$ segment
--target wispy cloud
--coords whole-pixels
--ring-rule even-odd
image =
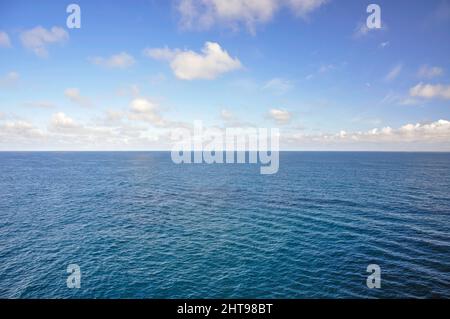
[[[51,108],[55,108],[56,106],[55,104],[49,101],[26,101],[28,102],[24,102],[24,106],[31,107],[41,108],[46,109]]]
[[[353,38],[355,39],[362,38],[369,35],[370,34],[375,32],[384,31],[388,30],[387,24],[383,22],[381,28],[368,28],[367,25],[366,21],[358,23],[353,32]],[[388,42],[384,42],[385,46],[381,45],[382,47],[386,47],[390,43]]]
[[[163,48],[146,48],[142,51],[144,56],[158,60],[172,61],[170,60],[172,60],[182,51],[178,49],[169,49],[167,46]]]
[[[439,5],[436,9],[434,13],[433,19],[438,21],[439,22],[447,21],[450,20],[450,2],[445,0],[443,1],[441,1]]]
[[[418,76],[422,78],[427,78],[429,79],[440,76],[444,74],[444,70],[442,68],[434,66],[432,66],[424,65],[420,67],[418,71]]]
[[[402,64],[397,64],[391,69],[385,77],[385,81],[391,81],[397,78],[401,72],[403,67]]]
[[[116,54],[106,58],[104,57],[97,57],[89,58],[89,61],[94,64],[97,65],[108,68],[114,68],[125,69],[130,67],[134,65],[135,61],[134,57],[129,54],[125,52],[121,52],[121,53]]]
[[[78,105],[85,107],[91,106],[91,102],[89,98],[85,97],[80,94],[80,90],[77,88],[69,88],[64,91],[64,93],[65,97],[69,99],[72,102]]]
[[[117,95],[122,96],[130,96],[135,97],[139,96],[140,92],[140,88],[139,85],[135,84],[130,84],[132,85],[123,86],[121,87],[116,91]]]
[[[410,96],[414,97],[418,97],[428,99],[438,98],[445,99],[450,99],[450,85],[435,84],[437,85],[420,83],[410,89]]]
[[[5,31],[1,31],[0,29],[0,47],[8,48],[11,47],[11,43],[10,39],[8,35]]]
[[[293,86],[291,82],[288,80],[280,78],[273,78],[265,83],[263,86],[263,89],[266,90],[273,92],[276,94],[280,94],[281,95],[286,93],[290,90],[291,90]]]
[[[425,102],[420,99],[414,97],[408,96],[403,95],[392,92],[389,92],[381,101],[382,104],[392,104],[405,106],[409,106],[423,104]]]
[[[337,69],[337,66],[334,64],[330,64],[322,64],[318,67],[316,71],[312,73],[307,75],[305,78],[306,80],[310,80],[316,77],[317,76],[325,74]],[[341,64],[343,65],[347,64],[345,63]]]
[[[364,36],[368,34],[370,30],[367,26],[365,22],[358,24],[354,31],[353,36],[355,38],[359,38]]]
[[[15,72],[16,71],[11,71],[5,75],[0,77],[0,88],[10,88],[16,86],[19,81],[20,77],[19,73]]]
[[[257,25],[268,23],[273,17],[281,8],[286,8],[296,15],[306,19],[309,14],[316,10],[327,2],[327,0],[261,0],[257,1],[251,0],[213,0],[209,1],[179,0],[176,7],[180,17],[180,24],[182,28],[199,30],[208,29],[215,25],[220,25],[237,31],[242,25],[251,33],[255,34]]]

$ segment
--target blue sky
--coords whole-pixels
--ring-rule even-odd
[[[194,120],[202,120],[205,125],[221,127],[237,126],[278,127],[281,132],[281,144],[284,149],[313,150],[419,150],[450,151],[450,1],[408,1],[264,0],[257,2],[245,0],[115,1],[75,1],[81,9],[81,29],[69,29],[66,25],[68,1],[0,1],[0,150],[163,149],[170,147],[169,134],[173,127],[191,125]],[[381,7],[382,29],[366,29],[367,7],[372,2]]]

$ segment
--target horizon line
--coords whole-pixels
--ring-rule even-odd
[[[450,150],[439,151],[433,150],[280,150],[278,152],[296,152],[313,153],[313,152],[320,153],[318,152],[327,153],[450,153]],[[102,153],[123,152],[121,153],[130,152],[128,153],[137,152],[172,152],[172,150],[0,150],[0,153],[41,153],[47,152],[48,153],[87,153],[91,152]],[[185,152],[204,152],[202,151],[197,151],[189,150]],[[228,152],[223,150],[217,152]],[[236,149],[231,152],[238,152]],[[244,152],[249,152],[249,150],[245,150]],[[257,152],[262,152],[260,151],[254,151]]]

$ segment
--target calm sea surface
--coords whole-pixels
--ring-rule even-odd
[[[67,153],[52,152],[21,153],[0,153],[0,297],[15,298],[198,298],[254,298],[344,298],[450,297],[450,153],[281,153],[279,173],[273,175],[259,175],[259,165],[221,164],[173,164],[167,152]],[[81,289],[67,289],[67,265],[75,263],[81,267]],[[366,266],[377,263],[381,268],[381,289],[368,289]]]

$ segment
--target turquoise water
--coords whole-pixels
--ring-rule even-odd
[[[169,152],[71,153],[12,153],[0,153],[0,297],[15,298],[195,298],[282,298],[450,297],[450,153],[280,153],[280,171],[274,175],[259,175],[259,165],[226,164],[218,165],[198,164],[172,164]],[[373,263],[381,267],[381,289],[368,289],[366,285],[366,266]],[[77,263],[82,273],[80,290],[66,287],[67,265]]]

